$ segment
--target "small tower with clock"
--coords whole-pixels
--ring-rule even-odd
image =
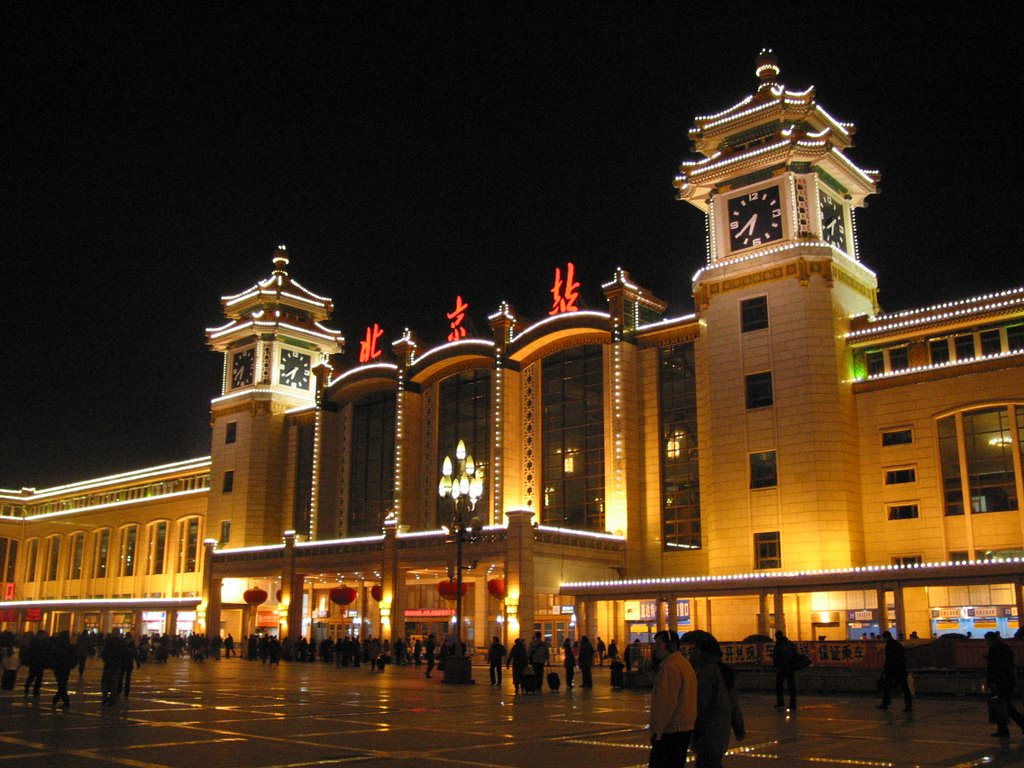
[[[727,110],[696,118],[689,135],[699,158],[683,163],[675,180],[677,196],[707,214],[708,262],[694,275],[693,288],[702,335],[698,343],[698,405],[702,428],[701,459],[714,457],[715,472],[701,471],[702,526],[707,534],[707,563],[712,573],[741,572],[762,567],[819,568],[862,563],[864,553],[860,526],[859,481],[849,354],[843,341],[850,316],[876,313],[876,276],[859,261],[853,214],[876,189],[877,173],[859,168],[847,157],[855,127],[836,119],[818,103],[814,87],[794,92],[781,83],[777,57],[764,50],[756,61],[757,90]]]
[[[211,402],[211,490],[208,511],[208,534],[225,545],[240,546],[276,541],[285,529],[293,528],[293,500],[285,498],[290,483],[281,483],[287,452],[286,412],[299,413],[316,405],[315,368],[329,362],[329,357],[342,351],[344,340],[341,333],[325,325],[334,309],[331,299],[310,292],[288,274],[289,257],[282,244],[274,251],[272,275],[241,292],[220,299],[227,323],[206,330],[207,345],[224,356],[222,394]]]

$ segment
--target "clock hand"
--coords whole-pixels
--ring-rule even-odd
[[[755,212],[748,221],[734,236],[736,238],[742,237],[745,231],[749,229],[752,235],[756,224],[757,216]]]
[[[284,374],[283,378],[294,380],[295,377],[298,371],[298,368],[292,368]]]

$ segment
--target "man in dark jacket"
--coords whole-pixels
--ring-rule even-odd
[[[70,705],[70,700],[68,692],[68,683],[71,672],[78,664],[78,655],[75,648],[70,642],[70,637],[68,631],[61,631],[55,638],[51,654],[52,667],[56,681],[57,691],[52,700],[51,707],[56,708],[58,701],[63,702],[62,707],[66,710]]]
[[[892,687],[898,687],[903,694],[905,706],[903,712],[912,712],[912,702],[913,698],[909,686],[905,651],[901,643],[894,639],[890,631],[885,631],[882,636],[886,641],[884,650],[885,656],[882,677],[880,681],[883,697],[879,709],[887,709],[891,701],[891,691]]]
[[[783,692],[783,684],[787,684],[789,696],[789,710],[797,710],[795,676],[798,652],[795,645],[781,631],[776,633],[775,644],[773,652],[773,665],[776,672],[775,686],[776,696],[776,708],[785,708]]]
[[[997,730],[992,736],[1004,738],[1009,736],[1008,719],[1012,719],[1024,732],[1024,719],[1019,711],[1014,707],[1012,699],[1016,683],[1016,671],[1012,649],[1002,640],[998,632],[990,631],[985,634],[985,638],[989,643],[989,651],[987,657],[986,682],[995,707],[990,704],[990,711],[995,715]]]
[[[492,686],[500,686],[502,682],[502,663],[507,653],[506,649],[497,636],[493,636],[491,645],[488,650],[488,656],[490,680]]]
[[[50,664],[51,642],[47,633],[43,630],[39,630],[30,639],[25,650],[21,653],[21,663],[28,667],[28,675],[24,684],[24,694],[27,698],[31,687],[33,696],[39,696],[44,672]]]

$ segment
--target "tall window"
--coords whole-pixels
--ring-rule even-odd
[[[776,532],[754,533],[754,569],[766,569],[781,568],[781,546],[780,533]]]
[[[572,348],[549,356],[542,363],[542,408],[543,499],[541,523],[583,530],[603,531],[605,527],[603,384],[602,345],[586,345]]]
[[[393,503],[394,478],[396,393],[392,391],[381,391],[364,396],[353,403],[348,520],[348,533],[354,535],[380,533],[386,513]]]
[[[750,489],[756,489],[774,487],[778,485],[777,474],[776,452],[775,450],[751,453],[749,457],[750,469]]]
[[[80,579],[82,576],[85,542],[85,532],[78,532],[73,535],[71,539],[71,552],[68,570],[68,575],[69,579]]]
[[[1024,405],[1003,405],[976,409],[942,418],[938,422],[939,448],[945,496],[945,515],[963,515],[965,490],[970,501],[971,512],[975,514],[1019,510],[1018,485],[1022,480],[1017,475],[1014,459],[1024,460]]]
[[[741,302],[741,331],[745,333],[767,328],[769,324],[768,315],[767,295],[749,299]]]
[[[93,575],[96,579],[106,577],[107,573],[110,539],[111,531],[107,528],[94,533],[94,557]]]
[[[198,518],[189,518],[179,523],[179,572],[186,573],[196,572],[198,563],[199,523]]]
[[[160,521],[149,526],[148,531],[147,553],[148,563],[147,574],[152,575],[164,574],[167,531],[167,521]]]
[[[138,529],[137,525],[130,525],[120,529],[119,550],[119,570],[118,575],[124,577],[133,576],[135,571],[136,557],[136,550]]]
[[[47,539],[47,556],[44,580],[49,581],[53,581],[57,579],[61,540],[61,536],[52,536]]]
[[[771,406],[773,402],[772,376],[770,371],[765,371],[745,376],[746,404],[747,409],[753,409]]]
[[[693,342],[659,349],[659,397],[661,424],[661,436],[662,514],[664,547],[668,549],[697,549],[701,548],[700,499],[697,442],[696,387]]]
[[[27,541],[28,554],[25,578],[26,582],[35,582],[37,575],[37,565],[40,540],[37,538]]]
[[[484,493],[477,503],[480,518],[485,519],[484,511],[490,506],[488,489],[493,479],[489,472],[490,460],[489,447],[491,419],[490,414],[491,371],[477,369],[453,375],[441,382],[440,390],[436,478],[440,478],[443,459],[447,454],[454,460],[456,447],[459,440],[464,440],[468,452],[473,456],[476,467],[484,472]],[[446,511],[439,508],[439,520],[445,522]]]
[[[292,521],[291,528],[301,535],[306,536],[310,535],[312,514],[315,426],[313,422],[299,423],[296,432],[296,453]]]
[[[0,575],[5,583],[11,583],[15,582],[15,571],[17,559],[18,545],[18,541],[14,539],[0,538]]]

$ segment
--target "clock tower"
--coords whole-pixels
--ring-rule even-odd
[[[344,340],[340,332],[324,325],[334,308],[331,299],[314,294],[289,276],[287,248],[280,244],[273,255],[273,274],[242,292],[221,298],[226,324],[205,330],[209,347],[224,355],[222,394],[211,402],[211,490],[208,517],[208,535],[234,547],[279,541],[283,530],[294,528],[293,500],[285,498],[288,483],[282,482],[288,440],[285,414],[315,408],[317,391],[315,368],[329,364],[329,357],[342,351]]]
[[[850,355],[843,340],[851,316],[876,313],[876,277],[858,259],[854,213],[876,189],[877,173],[858,168],[845,154],[853,145],[854,126],[837,120],[818,103],[814,87],[797,92],[780,83],[778,61],[770,51],[763,51],[756,61],[756,92],[724,111],[696,118],[689,135],[699,158],[682,163],[675,184],[678,197],[705,212],[708,230],[707,263],[693,277],[693,289],[701,326],[698,353],[698,412],[701,425],[701,500],[706,522],[708,564],[712,573],[736,573],[761,568],[805,569],[860,564],[864,556]]]

